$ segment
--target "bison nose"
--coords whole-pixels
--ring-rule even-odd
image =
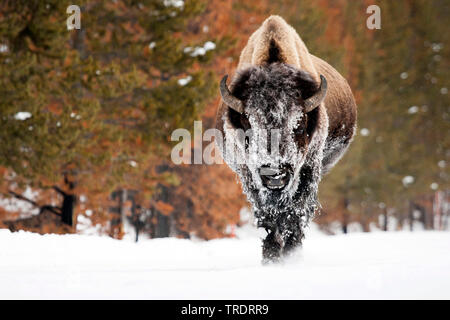
[[[287,167],[276,167],[264,166],[259,169],[259,172],[263,185],[269,189],[273,189],[274,190],[279,189],[283,189],[288,183],[290,179],[290,173]]]

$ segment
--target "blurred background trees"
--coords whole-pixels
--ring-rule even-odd
[[[224,165],[173,165],[170,160],[170,133],[177,128],[186,128],[193,132],[193,120],[203,120],[203,130],[213,127],[218,100],[217,81],[224,74],[234,72],[240,52],[250,35],[269,14],[280,14],[296,29],[312,53],[326,60],[347,78],[355,94],[359,108],[357,134],[349,151],[321,184],[319,197],[323,208],[316,221],[330,233],[352,231],[355,227],[367,232],[375,227],[382,229],[414,228],[418,222],[426,228],[448,228],[449,177],[447,168],[450,155],[448,86],[449,52],[447,25],[450,10],[448,1],[378,1],[381,11],[381,30],[368,30],[366,25],[368,1],[303,1],[281,0],[252,3],[229,0],[76,1],[81,8],[81,29],[68,31],[66,25],[68,1],[31,1],[5,1],[0,4],[0,226],[42,232],[93,232],[121,238],[131,229],[149,237],[177,236],[209,239],[231,235],[230,226],[240,224],[239,211],[246,204],[233,173]]]
[[[169,134],[176,128],[191,126],[217,88],[215,75],[207,69],[213,56],[222,50],[222,39],[196,36],[192,30],[195,17],[204,12],[206,3],[202,1],[142,1],[138,3],[131,1],[85,1],[77,4],[82,8],[82,29],[69,31],[66,27],[68,1],[10,1],[2,4],[0,34],[3,48],[1,58],[2,87],[1,91],[2,157],[0,164],[5,170],[2,182],[3,194],[15,197],[37,206],[43,211],[60,215],[63,222],[75,231],[77,212],[73,211],[77,201],[81,208],[88,208],[108,224],[109,232],[112,236],[121,237],[123,208],[119,204],[119,213],[109,209],[124,201],[111,193],[117,190],[139,190],[134,200],[142,206],[150,207],[150,195],[158,182],[173,184],[177,182],[175,175],[155,172],[155,164],[167,155]],[[26,187],[38,191],[38,199],[27,199],[22,194]]]
[[[443,203],[434,201],[436,197],[443,197],[444,193],[437,194],[448,189],[448,170],[446,166],[449,155],[448,89],[449,83],[446,75],[448,68],[448,38],[443,22],[448,15],[448,4],[441,1],[380,1],[379,5],[382,13],[382,26],[380,30],[366,30],[363,17],[357,16],[353,12],[364,12],[367,3],[353,2],[343,16],[346,21],[354,21],[354,27],[349,30],[354,43],[353,64],[350,69],[355,68],[354,78],[349,76],[350,82],[357,91],[359,131],[351,150],[343,162],[330,177],[325,179],[325,192],[332,191],[329,196],[334,197],[332,189],[326,190],[329,182],[345,196],[347,205],[343,215],[343,225],[347,224],[347,216],[352,216],[362,224],[364,230],[368,230],[368,223],[375,222],[382,216],[379,226],[383,229],[387,228],[387,217],[392,214],[398,224],[392,228],[412,225],[418,201],[423,209],[420,215],[425,228],[442,227],[443,221],[433,221],[435,214],[444,212]]]

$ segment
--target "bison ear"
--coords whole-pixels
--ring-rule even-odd
[[[304,104],[305,110],[308,114],[310,112],[320,105],[325,98],[326,97],[327,89],[327,82],[326,78],[322,75],[320,75],[321,83],[319,89],[310,97],[304,100]]]

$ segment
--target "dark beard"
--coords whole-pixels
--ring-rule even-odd
[[[303,237],[303,231],[310,221],[316,211],[319,207],[316,190],[311,190],[307,193],[303,193],[299,186],[293,198],[284,198],[279,202],[279,195],[274,192],[262,202],[257,201],[255,207],[254,214],[258,222],[258,227],[264,228],[268,231],[278,233],[285,245],[288,241],[299,243]]]
[[[252,183],[245,184],[250,188],[244,188],[244,191],[252,205],[252,209],[254,214],[257,219],[257,226],[265,228],[268,234],[263,243],[263,252],[264,262],[278,260],[282,254],[287,254],[293,249],[301,245],[304,235],[304,230],[320,206],[317,199],[318,185],[320,178],[319,170],[305,165],[300,172],[300,182],[297,189],[292,197],[287,196],[282,190],[276,190],[268,192],[262,200],[257,188],[252,188]]]
[[[292,197],[286,192],[282,190],[275,190],[267,192],[262,199],[258,190],[251,188],[244,190],[252,204],[255,216],[260,222],[262,227],[269,227],[279,225],[291,219],[296,220],[290,216],[294,216],[304,221],[304,224],[308,223],[314,215],[315,211],[320,207],[317,198],[319,178],[319,172],[308,166],[303,166],[300,172],[300,181]]]

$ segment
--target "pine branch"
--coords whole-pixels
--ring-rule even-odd
[[[12,191],[9,191],[9,194],[13,196],[18,199],[25,201],[37,207],[40,207],[36,202],[21,195]]]
[[[59,216],[61,215],[60,211],[57,211],[61,209],[58,207],[47,205],[41,206],[37,203],[34,201],[19,194],[15,192],[10,190],[9,193],[11,195],[20,200],[26,201],[27,202],[38,208],[39,208],[39,212],[40,214],[45,210],[47,210]]]
[[[67,196],[67,194],[61,189],[57,186],[55,185],[56,186],[52,186],[52,190],[53,189],[59,193],[63,196]]]

